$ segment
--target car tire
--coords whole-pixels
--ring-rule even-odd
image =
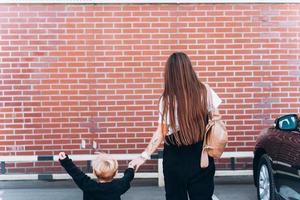
[[[275,186],[274,179],[272,171],[272,166],[270,161],[267,155],[265,154],[260,157],[260,158],[257,170],[256,182],[257,184],[257,199],[260,200],[276,200]]]

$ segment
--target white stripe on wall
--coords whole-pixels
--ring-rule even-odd
[[[0,156],[0,161],[7,162],[34,162],[38,161],[38,156],[28,156],[24,155],[26,156]],[[74,155],[69,155],[70,158],[74,161],[92,160],[96,158],[97,156],[97,154],[78,154]],[[114,158],[117,160],[131,160],[139,156],[141,154],[111,154],[113,158]],[[58,156],[56,155],[52,157],[54,161],[58,161]],[[52,160],[48,160],[46,161],[50,161]]]
[[[147,173],[135,173],[135,178],[157,178],[158,174],[157,172],[151,172]],[[53,174],[53,179],[56,180],[60,180],[71,179],[70,175],[68,174]],[[118,173],[116,177],[114,178],[121,178],[123,175],[123,173]],[[91,173],[87,173],[87,175],[95,179],[96,177]]]
[[[16,180],[38,180],[38,174],[1,174],[0,177],[0,181],[9,180],[9,181]],[[147,173],[137,173],[135,174],[135,178],[156,178],[158,177],[158,173],[156,172],[151,172]],[[48,174],[53,176],[53,180],[64,180],[71,179],[71,176],[68,174]],[[119,178],[123,176],[123,173],[119,173],[116,177],[117,178]],[[93,178],[96,178],[93,174],[89,173],[87,175]],[[42,175],[41,173],[40,175]]]
[[[38,174],[15,174],[7,175],[9,174],[2,175],[1,173],[0,177],[0,181],[7,180],[11,181],[14,180],[38,180]]]
[[[0,181],[7,180],[38,180],[38,174],[1,174],[0,177]],[[217,170],[215,176],[251,176],[252,174],[252,170],[226,170]],[[150,173],[144,172],[146,173],[137,173],[135,174],[135,178],[158,178],[158,173],[156,172],[148,172]],[[62,180],[71,179],[71,177],[67,174],[49,174],[53,176],[53,180]],[[115,177],[118,178],[122,177],[122,175],[124,174],[120,173]],[[90,173],[86,175],[88,175],[94,178],[96,177],[92,174]],[[163,186],[164,182],[163,184],[162,182],[160,186]]]
[[[251,176],[253,175],[253,171],[251,170],[216,170],[215,175],[216,176]]]
[[[17,162],[15,161],[20,162],[36,162],[38,160],[38,156],[34,156],[34,155],[32,156],[0,156],[0,161],[7,162]]]
[[[92,3],[105,4],[110,4],[129,3],[136,3],[140,4],[145,3],[174,3],[178,4],[189,3],[300,3],[300,0],[0,0],[0,3],[77,3],[81,4],[85,3],[89,3],[94,4]]]
[[[0,156],[0,161],[9,162],[34,162],[38,161],[38,156],[28,156],[24,155],[26,156]],[[222,158],[232,158],[230,157],[237,158],[253,158],[254,154],[250,151],[243,151],[239,152],[225,152],[222,154]],[[96,158],[97,154],[75,154],[73,155],[69,155],[70,158],[74,161],[92,160]],[[141,154],[111,154],[111,156],[117,160],[131,160],[139,156]],[[58,161],[58,156],[56,155],[52,157],[54,161]]]

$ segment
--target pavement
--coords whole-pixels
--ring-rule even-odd
[[[0,200],[71,200],[82,200],[82,193],[72,181],[4,181],[0,181]],[[215,182],[215,191],[213,199],[216,200],[256,200],[256,189],[252,183],[252,177],[235,177],[227,178],[216,177]],[[164,200],[164,187],[157,187],[157,180],[148,180],[138,180],[134,181],[130,190],[122,196],[122,200]]]

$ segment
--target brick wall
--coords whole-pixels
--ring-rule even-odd
[[[275,117],[287,113],[300,113],[300,4],[129,4],[106,5],[42,4],[0,4],[0,155],[53,155],[62,150],[74,154],[87,154],[99,150],[112,153],[139,153],[145,147],[157,124],[157,103],[163,87],[163,66],[169,54],[175,51],[184,51],[189,55],[200,79],[210,84],[224,101],[220,108],[229,131],[228,151],[252,150],[257,136],[261,129],[272,124]],[[43,165],[19,164],[18,168],[34,167],[45,168]],[[221,161],[220,165],[225,166],[228,161]]]

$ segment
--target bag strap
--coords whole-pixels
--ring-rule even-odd
[[[202,168],[204,168],[208,167],[209,163],[207,148],[208,149],[211,147],[207,146],[207,135],[208,133],[211,129],[215,122],[216,121],[212,120],[212,113],[210,110],[208,113],[208,124],[206,125],[206,129],[204,134],[203,145],[201,153],[201,157],[200,166]],[[210,88],[206,83],[205,85],[207,92],[207,98],[208,110],[209,110],[213,107],[212,104],[212,96]]]
[[[212,119],[212,114],[211,109],[208,113],[208,124],[206,125],[206,129],[204,134],[203,145],[203,151],[206,147],[206,143],[207,135],[211,128],[214,124],[214,121]],[[208,105],[208,110],[212,108],[212,96],[210,88],[208,84],[205,84],[207,92],[208,102],[207,101]]]
[[[219,115],[214,115],[212,110],[210,111],[209,112],[209,120],[207,125],[206,126],[206,130],[204,135],[203,146],[205,148],[210,148],[205,146],[206,144],[207,135],[210,130],[215,123],[216,121],[221,120],[221,116]],[[209,85],[205,84],[205,85],[207,89],[208,102],[209,108],[213,108],[213,104],[212,95],[211,89]]]
[[[209,109],[208,115],[209,113],[209,118],[212,119],[212,115],[213,103],[211,89],[209,85],[207,84],[205,84],[207,92],[207,98],[208,102],[207,100],[208,106],[208,111]]]

